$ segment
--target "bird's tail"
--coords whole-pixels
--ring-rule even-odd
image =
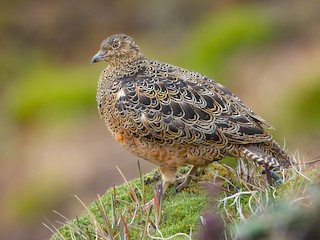
[[[287,168],[293,165],[293,160],[292,156],[283,149],[276,141],[272,140],[273,141],[256,144],[251,144],[243,146],[242,153],[243,153],[245,158],[248,159],[252,160],[257,163],[261,165],[267,164],[270,169],[278,170],[279,169]]]

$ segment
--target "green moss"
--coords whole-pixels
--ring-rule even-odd
[[[108,190],[102,197],[103,205],[108,217],[108,222],[113,230],[113,235],[119,239],[123,239],[126,225],[131,239],[141,239],[146,226],[148,225],[149,235],[168,238],[176,234],[180,234],[176,239],[186,239],[181,234],[190,234],[191,230],[194,236],[200,230],[200,216],[204,215],[209,212],[219,212],[225,219],[227,236],[240,230],[234,225],[239,226],[247,220],[263,216],[267,213],[277,212],[277,208],[287,204],[292,199],[298,199],[310,183],[319,182],[319,177],[316,170],[308,171],[307,175],[310,180],[291,170],[286,172],[286,177],[289,181],[279,186],[271,187],[266,186],[265,176],[260,174],[260,170],[249,164],[249,168],[254,169],[249,179],[244,175],[218,163],[214,163],[208,167],[202,175],[191,182],[188,188],[179,193],[175,192],[174,185],[169,188],[163,199],[160,217],[157,209],[152,208],[150,212],[143,207],[144,203],[152,199],[159,177],[159,172],[156,170],[146,175],[143,179],[136,179],[126,184]],[[101,230],[104,234],[108,233],[100,203],[98,200],[88,207],[88,211],[78,218],[68,223],[59,229],[60,237],[56,233],[51,239],[71,239],[71,233],[76,240],[80,233],[87,239],[97,233],[97,226],[101,226]],[[208,186],[217,186],[211,195]],[[161,218],[158,230],[154,227]]]
[[[196,229],[199,224],[200,219],[199,216],[204,210],[206,203],[206,195],[205,190],[198,188],[195,183],[192,183],[189,190],[176,194],[173,186],[169,188],[162,205],[162,222],[159,229],[164,237],[168,237],[177,233],[185,233],[189,234],[190,229]],[[118,217],[125,211],[127,215],[125,216],[127,225],[131,221],[136,207],[136,203],[129,189],[128,185],[123,185],[108,190],[102,197],[102,201],[111,223],[114,221],[114,216]],[[66,239],[71,238],[70,232],[70,228],[75,228],[75,225],[79,225],[83,232],[87,231],[86,229],[93,234],[92,220],[87,212],[80,217],[59,229],[60,234]],[[142,210],[138,212],[130,229],[130,235],[131,239],[140,239],[147,219],[147,211]],[[105,225],[102,215],[99,209],[99,203],[95,202],[89,206],[89,209],[101,226]],[[143,195],[145,200],[151,200],[153,197],[153,192],[156,186],[156,181],[145,186],[145,191]],[[136,179],[129,183],[132,189],[136,187],[142,191],[141,179]],[[158,174],[155,170],[145,177],[147,179],[151,179]],[[155,236],[159,236],[159,235],[152,226],[149,231]],[[154,214],[150,214],[150,222],[155,222],[155,218]],[[114,203],[114,199],[116,199],[116,210],[112,210]],[[57,234],[52,237],[52,239],[61,239]],[[142,195],[138,195],[140,200],[142,199]]]
[[[206,199],[207,195],[202,191],[192,192],[188,192],[184,191],[178,194],[173,193],[172,188],[168,194],[168,198],[164,200],[163,207],[163,220],[164,224],[160,226],[160,230],[165,237],[171,236],[177,233],[189,233],[191,229],[197,229],[199,224],[200,219],[199,217],[203,212],[206,205]]]

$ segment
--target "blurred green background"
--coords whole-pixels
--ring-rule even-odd
[[[285,142],[287,147],[293,152],[298,150],[302,159],[311,160],[320,156],[320,1],[231,1],[189,0],[165,1],[96,0],[92,1],[76,0],[63,1],[35,0],[15,0],[0,2],[0,86],[0,129],[0,235],[0,239],[48,239],[51,233],[41,224],[48,219],[53,223],[63,220],[51,210],[56,210],[70,219],[81,213],[82,207],[71,195],[76,194],[87,204],[94,200],[97,194],[103,194],[106,188],[124,182],[114,166],[118,165],[128,179],[138,176],[137,158],[124,151],[112,138],[97,113],[95,99],[97,79],[105,64],[90,64],[90,59],[97,51],[102,40],[113,33],[126,33],[134,37],[147,56],[208,75],[228,87],[256,112],[277,129],[272,133],[281,144]],[[142,161],[143,172],[147,172],[155,166]]]

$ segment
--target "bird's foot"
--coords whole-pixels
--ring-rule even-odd
[[[176,182],[177,184],[178,182],[178,184],[175,190],[176,192],[180,192],[181,191],[188,186],[189,182],[190,184],[191,176],[189,175],[187,176],[183,175],[183,177],[178,178]]]
[[[268,170],[270,175],[274,181],[273,183],[276,185],[280,185],[284,182],[283,181],[280,175],[278,175],[275,171],[271,170]],[[267,174],[267,172],[268,171],[264,170],[263,169],[262,174]]]
[[[176,192],[180,192],[181,191],[189,185],[187,184],[189,184],[192,177],[195,173],[197,171],[197,167],[193,166],[192,166],[190,170],[185,174],[183,176],[182,174],[174,181],[179,185],[176,188]]]

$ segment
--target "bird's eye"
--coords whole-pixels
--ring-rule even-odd
[[[120,44],[118,41],[115,41],[112,43],[112,47],[115,49],[119,48]]]

